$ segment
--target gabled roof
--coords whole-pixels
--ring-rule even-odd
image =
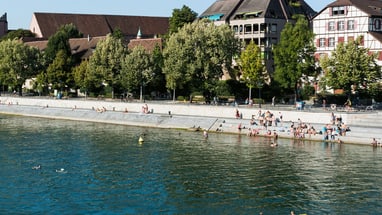
[[[113,32],[116,28],[120,29],[125,36],[130,36],[135,37],[138,31],[139,27],[142,29],[142,37],[152,37],[156,35],[166,34],[169,27],[169,17],[157,17],[135,16],[105,15],[79,14],[48,13],[34,13],[34,17],[44,38],[48,38],[52,35],[63,25],[73,23],[85,37],[89,35],[93,37],[100,36],[104,36]]]
[[[329,7],[340,6],[354,6],[359,9],[368,14],[371,16],[382,16],[382,1],[380,0],[338,0],[326,6],[325,9]]]
[[[83,59],[85,59],[92,55],[92,54],[96,47],[98,42],[106,38],[105,36],[100,36],[102,37],[82,38],[75,38],[69,39],[69,42],[72,54],[80,56]],[[25,44],[30,46],[35,47],[42,51],[46,49],[48,42],[48,40],[39,40],[37,41],[25,42]]]
[[[240,17],[253,16],[263,18],[290,19],[291,19],[294,14],[302,14],[310,18],[317,13],[303,0],[299,0],[298,3],[300,7],[293,7],[291,1],[287,0],[218,0],[210,6],[200,17],[206,17],[211,19],[216,17],[216,15],[220,14],[222,15],[220,20],[224,21],[230,19],[234,19]]]
[[[200,15],[201,18],[206,17],[217,16],[215,15],[220,14],[222,15],[220,19],[221,20],[223,21],[228,19],[230,15],[240,4],[243,0],[217,0],[204,12]]]
[[[160,38],[153,38],[151,39],[134,39],[130,40],[129,45],[128,43],[128,48],[130,49],[134,49],[135,47],[140,45],[141,46],[148,52],[151,53],[154,49],[157,44],[161,50],[162,48],[162,39]]]

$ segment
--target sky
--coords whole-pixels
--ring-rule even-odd
[[[173,9],[181,9],[184,4],[200,15],[211,5],[217,0],[141,0],[137,1],[131,0],[111,0],[107,1],[103,0],[0,0],[0,16],[7,12],[8,28],[11,30],[20,29],[28,29],[34,12],[65,13],[97,14],[118,15],[147,16],[157,16],[168,17],[172,15]],[[336,0],[305,0],[316,12],[320,11],[327,5]]]

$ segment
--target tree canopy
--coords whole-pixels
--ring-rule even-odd
[[[259,87],[263,84],[264,84],[267,77],[264,65],[261,56],[261,51],[259,47],[252,41],[246,46],[245,50],[241,53],[239,62],[241,67],[242,74],[242,78],[243,80],[249,88]]]
[[[150,56],[145,50],[142,46],[137,46],[125,57],[122,63],[122,72],[121,76],[122,76],[123,85],[130,91],[136,90],[136,88],[140,87],[140,100],[143,100],[143,87],[150,82],[153,78],[152,69],[153,71],[152,62]]]
[[[60,27],[60,29],[53,35],[49,38],[48,42],[47,47],[44,52],[45,55],[47,60],[47,63],[51,63],[54,59],[59,51],[62,50],[68,55],[66,56],[71,56],[71,50],[69,42],[70,37],[71,38],[78,38],[82,37],[82,33],[80,33],[74,24],[68,24]]]
[[[169,19],[169,33],[175,33],[186,24],[195,21],[197,17],[197,13],[193,11],[187,6],[183,5],[184,6],[180,9],[174,9],[172,15]]]
[[[22,86],[27,79],[35,77],[41,69],[40,58],[41,60],[41,55],[40,51],[36,48],[28,46],[17,40],[7,40],[0,42],[0,79],[3,85],[7,85],[12,87],[18,91],[21,96],[22,94]]]
[[[200,20],[183,26],[178,32],[171,35],[167,42],[164,52],[165,61],[164,62],[164,74],[165,72],[168,87],[173,90],[186,84],[192,89],[202,92],[206,95],[210,94],[214,84],[223,76],[223,69],[231,70],[233,57],[239,53],[240,47],[240,42],[234,36],[233,32],[228,25],[217,26],[207,20]]]
[[[381,69],[376,62],[376,55],[370,54],[368,49],[360,46],[360,42],[361,38],[359,38],[355,41],[351,41],[347,43],[339,43],[336,48],[331,54],[331,56],[325,56],[320,60],[320,64],[324,72],[324,77],[323,82],[328,86],[335,89],[343,89],[347,92],[350,92],[352,86],[366,88],[377,81],[381,80]]]
[[[97,47],[95,51],[89,61],[89,67],[90,75],[94,81],[98,83],[98,85],[105,84],[112,88],[112,96],[114,99],[114,87],[121,85],[121,75],[120,77],[122,60],[126,54],[126,49],[121,39],[114,37],[109,34],[105,39],[98,42]]]
[[[11,40],[16,39],[20,39],[24,37],[35,37],[35,34],[30,31],[31,30],[18,29],[14,31],[11,31],[2,37],[1,37],[0,41],[8,40],[9,39]]]
[[[316,70],[315,67],[315,61],[314,57],[315,47],[313,42],[314,36],[313,31],[310,29],[308,21],[302,17],[298,17],[297,21],[294,25],[291,21],[287,23],[281,33],[280,42],[274,47],[274,62],[275,68],[274,79],[285,89],[295,89],[296,99],[298,99],[299,95],[298,91],[300,79],[305,76],[315,75]]]

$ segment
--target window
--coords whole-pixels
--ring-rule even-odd
[[[345,30],[345,25],[344,21],[338,21],[337,25],[337,29],[341,31]]]
[[[253,33],[259,33],[259,25],[258,24],[254,24],[253,27]]]
[[[277,44],[277,38],[271,38],[271,42],[272,46],[273,44]]]
[[[277,24],[271,24],[271,33],[276,33],[277,31]]]
[[[319,41],[319,47],[325,47],[325,42],[326,42],[325,38],[320,38]]]
[[[251,34],[252,31],[251,27],[253,26],[249,24],[247,24],[243,27],[245,27],[245,34]]]
[[[260,46],[263,47],[267,45],[267,43],[266,45],[267,41],[266,38],[260,38]]]
[[[334,47],[335,45],[335,38],[333,37],[331,38],[329,38],[328,41],[328,46],[330,47]]]
[[[238,31],[238,26],[236,25],[233,26],[233,30],[237,35]]]
[[[381,28],[381,20],[380,19],[376,19],[375,18],[374,23],[375,30],[380,30]]]
[[[332,7],[332,15],[344,15],[345,13],[345,6],[335,6],[337,7]]]
[[[260,23],[260,32],[263,33],[266,31],[266,24],[262,23],[261,25]]]
[[[328,24],[328,30],[330,31],[334,31],[335,29],[335,22],[334,21],[330,21]]]
[[[348,20],[347,25],[347,30],[354,30],[355,28],[355,24],[354,20]]]

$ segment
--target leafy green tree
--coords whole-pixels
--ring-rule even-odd
[[[234,36],[233,32],[228,25],[223,25],[217,26],[207,20],[202,20],[187,24],[176,33],[172,34],[167,42],[164,51],[165,58],[163,71],[164,71],[169,89],[173,90],[186,84],[194,90],[201,92],[208,97],[217,82],[223,76],[223,69],[231,70],[232,61],[234,56],[238,54],[240,49],[240,43]]]
[[[324,72],[324,78],[323,80],[326,85],[335,89],[343,89],[347,92],[351,92],[351,86],[361,87],[362,86],[367,89],[382,78],[381,68],[376,64],[376,56],[373,54],[369,54],[369,49],[359,46],[361,37],[355,41],[351,41],[347,43],[339,43],[336,48],[332,53],[330,57],[326,56],[320,60],[320,64]],[[372,87],[373,90],[376,87]]]
[[[71,50],[69,42],[70,37],[71,38],[80,38],[83,36],[82,35],[78,30],[74,24],[68,24],[60,27],[60,29],[53,35],[49,38],[48,42],[47,47],[44,52],[44,53],[46,57],[48,65],[49,64],[53,61],[57,54],[60,50],[63,50],[67,56],[71,56]]]
[[[265,68],[262,61],[260,48],[252,41],[247,45],[247,46],[243,52],[241,53],[240,58],[239,64],[240,64],[242,72],[242,78],[243,80],[250,89],[250,92],[251,92],[252,88],[256,87],[260,88],[265,82],[268,76],[267,76]],[[251,98],[251,94],[252,93],[250,93],[249,98],[250,100]]]
[[[118,28],[114,29],[114,31],[112,32],[112,36],[117,39],[121,39],[122,41],[124,40],[124,36],[120,28]]]
[[[11,31],[2,37],[1,37],[0,41],[8,40],[19,39],[26,37],[35,37],[35,34],[30,31],[31,30],[17,29],[19,30]]]
[[[193,11],[187,6],[183,5],[184,6],[180,9],[174,9],[172,15],[169,20],[169,34],[178,32],[178,29],[183,27],[185,24],[190,23],[191,23],[196,20],[197,16],[197,13]]]
[[[85,97],[89,94],[87,93],[95,88],[97,88],[92,84],[94,83],[92,80],[89,70],[89,62],[87,61],[82,61],[81,64],[73,68],[73,74],[76,87],[80,89],[80,91],[85,93]]]
[[[167,91],[166,84],[165,76],[162,69],[164,64],[164,59],[161,48],[157,45],[156,45],[150,56],[151,57],[153,72],[152,70],[153,75],[153,79],[150,83],[148,87],[153,91],[160,92],[165,92]]]
[[[22,95],[22,86],[26,80],[35,77],[41,69],[40,61],[41,55],[40,51],[36,48],[28,46],[17,40],[6,40],[1,42],[0,43],[0,79],[2,84],[10,86],[17,90],[20,96]]]
[[[71,56],[68,56],[66,52],[64,50],[60,50],[57,54],[53,61],[48,67],[46,72],[47,76],[47,80],[50,85],[51,83],[52,89],[57,89],[61,91],[63,90],[74,86],[74,79],[72,73],[72,69],[71,64],[72,66],[72,60]]]
[[[122,65],[122,75],[123,85],[130,91],[135,91],[139,86],[140,90],[140,100],[143,100],[143,89],[153,78],[153,70],[152,61],[150,56],[142,46],[136,46],[124,59]]]
[[[104,84],[110,86],[112,90],[112,98],[114,98],[114,89],[116,86],[120,86],[121,78],[120,74],[121,72],[121,66],[122,62],[125,57],[126,53],[126,49],[121,39],[115,38],[109,34],[105,39],[98,42],[96,50],[90,58],[89,63],[89,68],[91,77],[94,82],[98,82],[96,85]]]
[[[163,71],[165,75],[166,83],[167,88],[173,91],[173,99],[175,102],[176,96],[176,89],[178,88],[182,89],[184,84],[188,81],[189,77],[184,76],[186,73],[187,61],[185,61],[186,54],[186,50],[177,45],[183,42],[180,37],[172,37],[167,43],[167,47],[164,51],[164,58],[165,56]]]
[[[294,89],[295,95],[295,99],[299,101],[299,93],[301,84],[300,81],[303,76],[307,76],[316,75],[315,62],[314,56],[315,48],[313,41],[314,35],[311,29],[310,29],[308,21],[302,17],[298,17],[297,21],[294,25],[292,22],[288,22],[281,33],[280,43],[274,47],[274,60],[275,68],[274,79],[279,83],[282,88],[289,89]]]

